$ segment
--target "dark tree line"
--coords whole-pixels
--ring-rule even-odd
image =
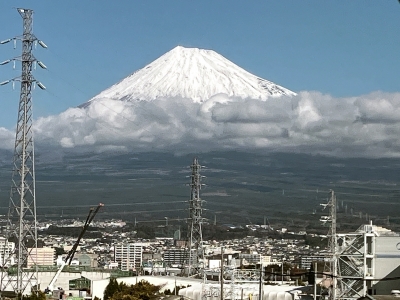
[[[119,284],[115,278],[111,278],[109,283],[106,288],[104,292],[104,300],[147,300],[156,299],[159,292],[160,288],[159,286],[153,285],[146,281],[142,280],[137,283],[138,284],[132,285],[128,285],[122,282]]]
[[[43,231],[42,234],[52,235],[69,236],[74,237],[78,237],[82,230],[82,227],[59,227],[54,225],[50,225],[48,229]],[[93,227],[88,227],[87,231],[85,233],[85,237],[90,238],[100,238],[102,237],[102,233],[101,233],[99,228]]]

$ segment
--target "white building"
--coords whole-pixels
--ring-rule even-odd
[[[114,248],[114,258],[115,262],[118,262],[120,269],[124,271],[131,270],[140,269],[142,264],[143,254],[143,245],[140,243],[126,243],[122,244],[115,244]]]
[[[13,252],[15,248],[15,244],[16,243],[7,241],[6,238],[2,237],[0,237],[0,264],[3,265],[4,265],[6,260],[10,257],[10,253],[14,253]],[[11,260],[10,259],[9,264],[13,265],[14,264],[14,260],[12,257]]]
[[[317,262],[323,262],[327,261],[327,256],[319,255],[313,255],[309,256],[303,256],[301,257],[300,268],[305,269],[309,269],[312,263]]]
[[[267,266],[271,264],[276,263],[272,261],[272,257],[269,255],[261,255],[261,262],[262,266]]]
[[[249,264],[253,265],[260,264],[261,262],[261,255],[257,253],[252,254],[244,253],[240,253],[239,256],[240,261],[241,259],[242,265],[249,265]]]
[[[27,267],[29,268],[35,265],[35,264],[39,266],[53,266],[55,261],[55,249],[53,248],[48,247],[44,247],[42,248],[28,248],[29,255],[28,256],[27,263]]]
[[[390,295],[391,290],[398,289],[398,278],[400,278],[400,235],[387,229],[374,225],[370,224],[361,226],[356,232],[341,234],[337,234],[337,268],[338,272],[337,276],[335,293],[337,299],[357,299],[367,295]]]

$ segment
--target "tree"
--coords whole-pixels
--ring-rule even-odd
[[[117,292],[118,292],[119,285],[116,279],[117,278],[110,278],[110,281],[106,288],[104,292],[104,300],[108,300],[109,299]]]
[[[22,300],[46,300],[46,295],[45,293],[41,291],[37,291],[36,293],[34,292],[28,296],[29,295],[23,295]]]
[[[155,298],[155,295],[159,292],[160,288],[159,286],[153,285],[146,281],[142,280],[136,284],[129,286],[122,282],[118,284],[115,278],[112,278],[106,288],[104,292],[104,300],[149,300]]]

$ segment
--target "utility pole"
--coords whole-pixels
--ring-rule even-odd
[[[330,243],[329,248],[331,252],[332,258],[332,284],[333,282],[332,288],[331,299],[334,300],[336,299],[337,279],[337,252],[336,254],[337,244],[336,228],[337,218],[336,220],[337,214],[336,197],[333,190],[331,190],[331,214],[332,222],[331,226]]]
[[[191,194],[189,202],[189,213],[188,236],[189,258],[189,266],[188,275],[190,275],[194,272],[198,271],[200,265],[200,261],[204,261],[203,245],[202,234],[202,226],[203,222],[202,211],[203,210],[202,205],[204,201],[200,197],[201,183],[201,179],[204,177],[200,175],[201,166],[198,162],[198,158],[194,158],[191,167],[191,181],[190,185],[191,189]]]
[[[313,299],[316,300],[317,300],[317,262],[315,262],[314,265],[314,286],[313,284],[314,291],[314,295]]]
[[[32,74],[33,67],[37,64],[42,68],[47,68],[44,64],[36,59],[32,53],[33,46],[37,43],[44,48],[48,47],[33,34],[33,9],[16,8],[23,20],[23,35],[0,42],[2,44],[18,40],[22,41],[22,55],[18,57],[0,63],[1,66],[10,62],[20,61],[22,65],[22,76],[2,82],[0,85],[4,85],[10,82],[20,81],[21,85],[13,162],[12,181],[6,231],[6,242],[15,241],[15,247],[8,257],[3,258],[0,287],[0,292],[11,288],[17,296],[22,298],[23,294],[27,294],[38,289],[38,277],[36,265],[28,271],[27,264],[36,261],[30,256],[36,254],[37,242],[36,210],[34,159],[34,148],[32,128],[32,88],[36,85],[42,89],[45,89],[44,85],[35,79]],[[4,267],[15,269],[15,273],[5,271]]]
[[[262,300],[263,286],[263,266],[261,263],[260,270],[259,285],[259,300]]]
[[[224,282],[223,276],[224,274],[224,263],[223,254],[224,249],[225,248],[221,247],[221,259],[220,282],[220,290],[221,288],[220,295],[220,300],[223,300],[224,298],[223,286]]]

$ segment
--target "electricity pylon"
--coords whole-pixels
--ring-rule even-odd
[[[23,294],[28,294],[37,289],[38,281],[37,266],[32,255],[36,254],[37,242],[36,209],[33,135],[32,128],[32,89],[37,84],[41,89],[45,89],[44,85],[34,79],[31,71],[36,64],[43,68],[47,68],[44,64],[36,59],[32,53],[33,46],[37,43],[46,48],[44,43],[36,38],[32,31],[33,10],[18,8],[17,10],[23,19],[23,35],[0,42],[2,44],[18,40],[22,41],[22,56],[2,62],[1,65],[14,61],[20,61],[22,65],[22,76],[0,83],[0,86],[12,81],[20,81],[21,85],[13,162],[12,181],[6,231],[6,244],[16,244],[6,257],[2,256],[0,291],[13,290],[21,299]],[[28,269],[28,261],[34,266]]]
[[[202,205],[204,201],[200,197],[200,191],[202,186],[201,181],[202,176],[200,174],[201,166],[198,162],[198,158],[194,158],[191,167],[191,181],[190,185],[191,189],[191,196],[189,202],[188,237],[189,259],[188,263],[189,267],[188,274],[190,275],[198,271],[201,262],[203,262],[204,256],[203,248],[202,229],[203,220],[202,213]]]
[[[330,274],[332,281],[328,290],[330,300],[335,300],[337,291],[337,276],[338,272],[337,267],[337,236],[336,232],[337,218],[337,206],[335,193],[332,189],[330,192],[331,196],[327,204],[321,204],[325,207],[329,207],[330,212],[328,217],[322,217],[321,221],[325,223],[330,223],[330,226],[328,234],[328,245],[329,257],[327,261],[325,261],[324,272],[326,274]]]

